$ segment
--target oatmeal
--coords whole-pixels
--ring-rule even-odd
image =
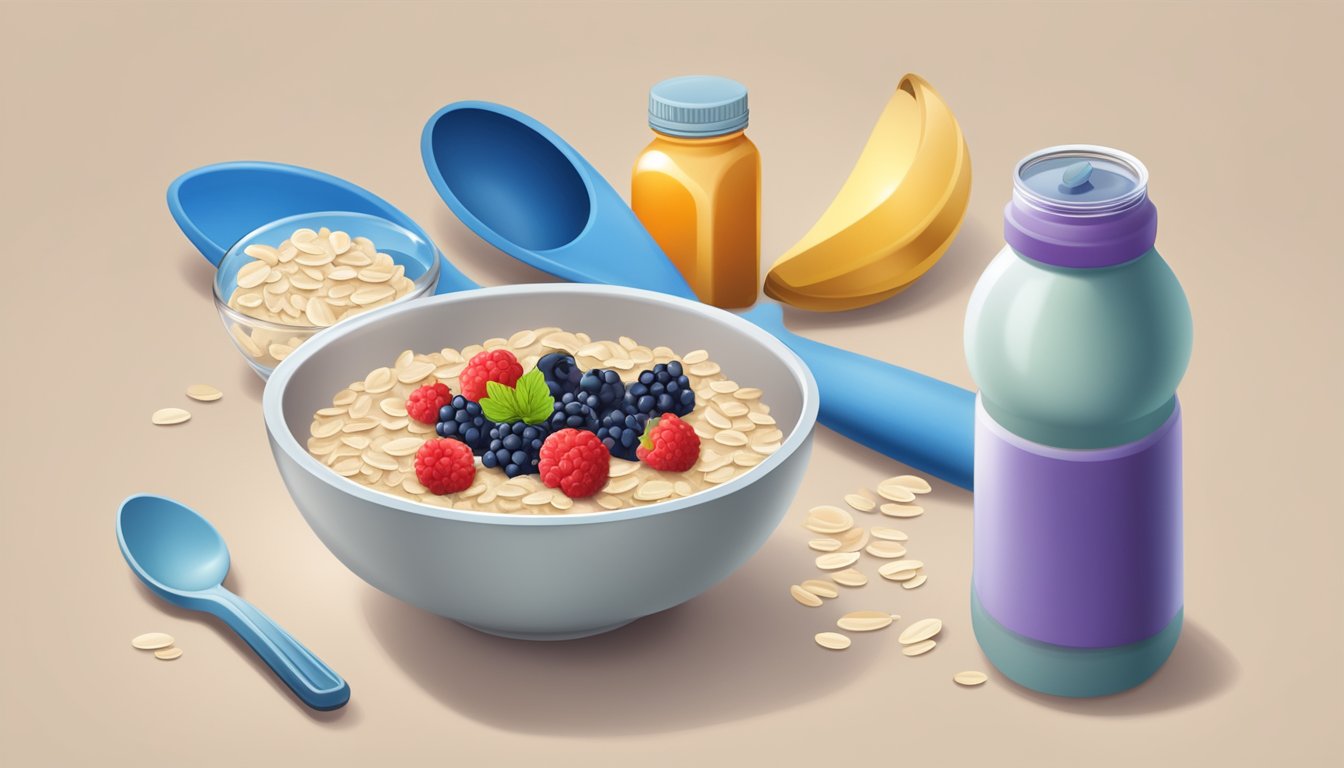
[[[295,327],[294,333],[232,323],[230,330],[238,346],[252,358],[269,366],[279,362],[312,333],[311,329],[325,327],[360,313],[394,302],[415,290],[414,282],[405,275],[405,267],[396,263],[390,255],[378,251],[373,241],[323,227],[317,231],[301,227],[275,247],[263,244],[248,245],[243,253],[252,259],[238,270],[235,289],[226,304],[236,312],[268,323]]]
[[[756,387],[743,387],[726,377],[704,349],[678,356],[666,346],[648,348],[627,337],[595,341],[586,334],[545,327],[487,340],[483,344],[424,353],[409,350],[333,395],[330,406],[317,410],[306,446],[311,454],[339,475],[376,490],[434,506],[518,514],[554,514],[614,510],[687,496],[742,475],[777,450],[783,437]],[[591,441],[595,434],[612,454],[596,493],[570,494],[569,478],[548,488],[555,471],[535,464],[535,446],[562,432]],[[426,443],[450,438],[471,446],[475,471],[465,489],[441,494],[431,492],[417,475],[417,459]],[[449,419],[430,424],[411,416],[438,406]],[[554,411],[542,421],[538,408],[542,397]],[[490,394],[476,402],[464,400],[464,392],[479,395],[486,387]],[[432,459],[443,463],[459,457],[433,451]],[[698,443],[698,453],[687,453],[688,441]],[[650,465],[678,467],[679,472],[656,469]]]

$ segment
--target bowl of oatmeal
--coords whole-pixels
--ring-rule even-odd
[[[437,248],[424,237],[381,217],[360,213],[331,211],[307,213],[275,220],[245,235],[226,252],[219,264],[213,287],[215,305],[232,341],[252,369],[265,380],[277,364],[315,333],[352,317],[400,301],[421,297],[434,291],[440,269]]]
[[[783,517],[803,477],[817,412],[817,386],[803,362],[773,337],[730,312],[661,294],[606,285],[548,284],[488,288],[426,298],[344,321],[298,348],[277,366],[262,397],[265,423],[280,474],[305,519],[333,554],[370,585],[413,605],[492,634],[527,639],[565,639],[596,634],[685,602],[727,577],[757,551]],[[547,453],[552,446],[596,451],[602,471],[588,475],[591,455]],[[477,362],[489,358],[490,381],[482,388]],[[453,460],[457,469],[440,476],[422,472]],[[551,384],[551,415],[540,410]],[[540,432],[539,460],[531,437]],[[595,407],[570,409],[576,399]]]

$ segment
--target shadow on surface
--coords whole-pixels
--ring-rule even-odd
[[[233,651],[252,667],[255,674],[311,721],[339,729],[347,729],[357,726],[362,718],[359,709],[353,700],[340,709],[325,711],[314,710],[305,705],[278,677],[247,643],[220,619],[206,613],[184,609],[167,602],[153,593],[132,573],[127,573],[136,594],[149,605],[173,618],[200,623],[210,626]],[[222,585],[236,594],[241,594],[241,583],[237,576],[237,569],[232,567]]]
[[[193,250],[183,252],[178,258],[178,272],[185,286],[206,301],[213,305],[213,286],[216,270],[200,253]]]
[[[845,461],[860,468],[863,473],[885,477],[908,472],[927,479],[932,488],[932,498],[937,499],[941,507],[946,500],[970,510],[971,492],[965,489],[942,480],[920,469],[913,468],[850,439],[818,423],[814,438],[814,450],[823,450],[845,457]]]
[[[991,237],[992,229],[972,220],[967,220],[955,240],[937,264],[905,290],[875,305],[841,312],[815,312],[785,307],[785,325],[792,331],[805,335],[809,330],[851,327],[857,325],[871,325],[893,321],[920,313],[944,301],[949,296],[970,288],[1002,245],[997,236]],[[762,263],[762,280],[770,264]]]
[[[856,644],[847,653],[828,656],[811,639],[840,613],[835,607],[805,609],[794,602],[783,587],[804,577],[787,542],[773,540],[741,570],[701,597],[604,635],[563,642],[532,642],[495,638],[408,605],[369,587],[363,598],[364,613],[376,639],[410,679],[455,712],[506,731],[577,736],[656,733],[725,722],[787,708],[841,688],[867,670],[884,650],[879,644]]]
[[[239,389],[253,402],[260,403],[266,382],[252,370],[239,352],[233,348],[237,364],[236,369]],[[233,344],[230,339],[229,345],[232,350]]]
[[[1092,699],[1076,699],[1047,696],[1017,685],[996,673],[1007,689],[1024,698],[1051,709],[1082,715],[1109,717],[1136,716],[1181,709],[1217,698],[1232,687],[1240,673],[1239,665],[1223,643],[1197,623],[1187,620],[1172,655],[1151,679],[1133,689],[1110,696]]]

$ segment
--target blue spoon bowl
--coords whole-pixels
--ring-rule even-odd
[[[345,705],[350,698],[350,686],[336,673],[260,611],[221,585],[231,564],[226,544],[212,524],[194,511],[174,500],[152,495],[134,495],[123,501],[117,516],[117,538],[121,551],[131,569],[154,594],[181,608],[209,613],[221,619],[247,642],[305,704],[317,710],[331,710]]]
[[[422,157],[428,176],[445,203],[472,231],[508,255],[565,280],[642,288],[695,300],[694,293],[618,193],[575,149],[540,122],[512,108],[487,102],[463,100],[440,109],[428,121],[421,135]],[[808,364],[820,390],[820,423],[865,446],[962,487],[971,488],[973,471],[974,395],[970,391],[894,365],[800,337],[786,330],[779,305],[764,300],[741,316],[774,335]]]
[[[340,211],[380,217],[412,232],[426,242],[433,242],[423,228],[389,202],[361,187],[338,177],[298,166],[270,162],[242,161],[208,165],[184,173],[169,185],[167,203],[172,217],[189,240],[212,265],[218,267],[228,250],[250,233],[269,223],[295,215],[324,211]],[[442,258],[434,293],[443,293],[480,287]]]

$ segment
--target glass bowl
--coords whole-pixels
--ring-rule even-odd
[[[329,211],[300,214],[276,220],[249,233],[231,247],[220,262],[213,286],[214,301],[220,317],[234,344],[251,368],[263,379],[267,379],[276,365],[301,344],[326,327],[312,324],[302,312],[291,322],[277,322],[250,316],[241,308],[230,307],[230,300],[238,286],[238,271],[255,259],[245,253],[247,247],[258,244],[276,248],[298,229],[306,228],[317,231],[324,227],[334,232],[343,231],[353,239],[363,237],[373,242],[378,253],[386,254],[405,270],[405,276],[412,281],[413,287],[408,293],[378,307],[348,314],[337,325],[345,319],[432,294],[438,281],[441,257],[434,245],[416,233],[381,217],[361,213]]]

